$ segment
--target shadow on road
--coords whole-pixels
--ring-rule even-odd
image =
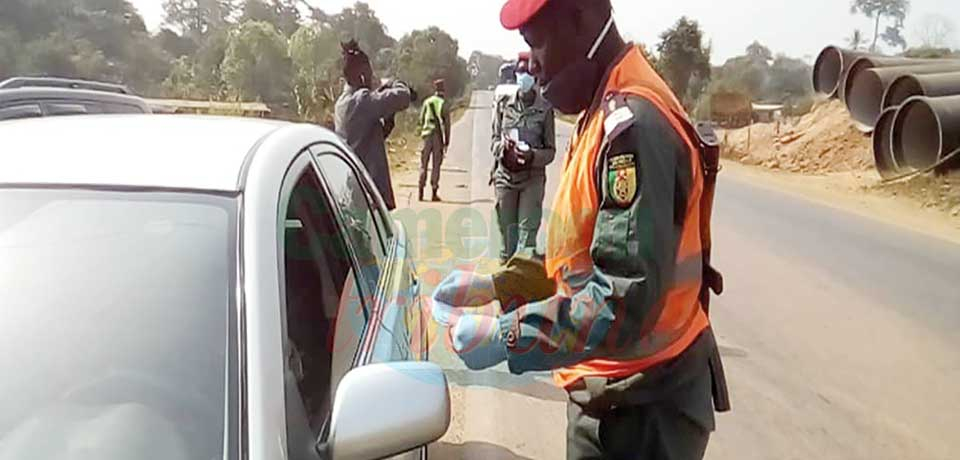
[[[480,372],[464,370],[444,369],[450,383],[463,387],[488,387],[547,401],[564,402],[568,400],[567,393],[550,382],[527,376],[518,376],[503,372],[489,370]]]
[[[533,460],[526,457],[522,457],[503,447],[485,442],[470,442],[463,444],[457,444],[441,443],[429,446],[429,455],[431,459],[444,460]]]

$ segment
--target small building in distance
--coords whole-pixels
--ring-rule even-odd
[[[753,121],[761,123],[771,123],[782,119],[783,116],[784,104],[775,104],[753,103],[752,104]]]
[[[147,99],[146,103],[155,113],[166,114],[196,114],[219,115],[227,115],[264,118],[271,114],[271,109],[263,102],[230,102],[163,99]]]

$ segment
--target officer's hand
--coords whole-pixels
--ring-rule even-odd
[[[495,300],[496,294],[492,275],[486,275],[455,270],[443,280],[434,292],[433,301],[456,307],[474,307],[486,305]]]
[[[516,154],[517,162],[520,166],[525,167],[529,166],[533,162],[534,153],[532,149],[524,143],[523,149],[519,147],[515,149]]]
[[[509,139],[504,139],[502,143],[502,156],[507,157],[508,155],[512,155],[516,148],[516,141]]]
[[[483,315],[464,315],[459,318],[456,324],[451,330],[451,339],[454,350],[467,367],[472,370],[483,370],[497,365],[507,360],[507,349],[501,338],[499,318]]]

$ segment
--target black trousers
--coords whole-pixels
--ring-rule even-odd
[[[570,389],[570,399],[568,403],[567,460],[698,460],[703,459],[710,436],[715,426],[711,371],[708,363],[698,357],[660,376],[650,375],[653,385],[644,385],[645,376],[635,376],[620,382],[599,383],[594,381],[589,390],[586,384]],[[618,403],[610,403],[610,394],[621,392]],[[637,380],[632,389],[622,387],[626,380]],[[701,351],[689,350],[697,355]]]

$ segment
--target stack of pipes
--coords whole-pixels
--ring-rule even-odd
[[[960,154],[954,154],[960,147],[960,60],[948,59],[917,59],[882,56],[828,46],[818,56],[813,71],[814,91],[843,101],[858,129],[865,133],[872,133],[874,154],[877,168],[883,178],[890,178],[914,171],[934,169],[940,172],[960,166]]]

